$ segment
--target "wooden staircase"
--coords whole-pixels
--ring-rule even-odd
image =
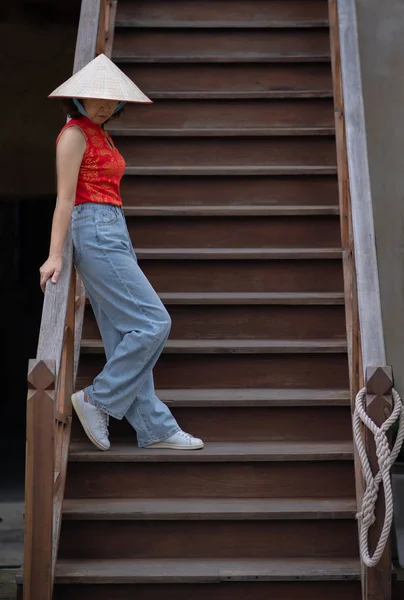
[[[121,189],[129,231],[141,265],[173,317],[172,333],[154,374],[159,396],[170,406],[183,428],[206,440],[206,448],[198,453],[137,449],[135,434],[126,422],[111,420],[111,450],[102,454],[88,442],[74,418],[54,592],[55,600],[127,600],[184,599],[237,600],[358,600],[362,597],[356,507],[335,133],[327,0],[138,0],[120,0],[117,7],[112,58],[156,103],[152,106],[130,106],[109,128],[128,165]],[[105,363],[103,348],[90,304],[86,304],[77,389],[89,384]]]
[[[56,583],[56,598],[160,598],[255,598],[359,598],[360,592],[345,327],[331,73],[326,1],[220,1],[210,2],[118,2],[112,57],[156,102],[154,106],[132,106],[109,128],[128,165],[122,188],[128,227],[141,265],[170,312],[173,323],[171,337],[155,371],[156,387],[184,428],[204,438],[207,448],[201,452],[140,451],[127,421],[111,423],[111,451],[101,454],[87,442],[79,425],[74,421]],[[87,304],[77,388],[88,384],[104,364],[103,347],[91,309]]]

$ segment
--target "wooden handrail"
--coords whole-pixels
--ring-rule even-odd
[[[70,438],[72,409],[70,397],[74,389],[78,365],[85,304],[85,292],[73,264],[73,241],[69,230],[63,249],[63,267],[57,284],[47,283],[44,299],[41,324],[36,359],[30,359],[28,373],[26,475],[25,494],[25,524],[23,594],[24,600],[51,600],[59,541]],[[107,36],[112,38],[113,24],[108,20],[115,19],[115,6],[108,0],[82,0],[73,72],[80,70],[100,52],[104,52]]]
[[[392,369],[386,365],[373,213],[367,147],[355,0],[329,0],[329,14],[333,80],[341,229],[349,367],[352,411],[355,411],[355,398],[361,388],[366,387],[367,413],[377,425],[381,424],[392,411],[391,391],[393,384]],[[389,543],[378,565],[369,568],[361,561],[363,600],[391,600],[391,549]],[[376,520],[369,534],[369,551],[373,554],[383,525],[384,513],[384,495],[381,487],[375,512]],[[363,478],[357,453],[355,448],[355,475],[357,502],[360,511],[364,490]],[[374,475],[378,469],[378,462],[373,438],[363,431],[367,453]]]
[[[366,129],[362,89],[357,22],[355,0],[338,0],[338,17],[343,85],[345,126],[351,200],[351,206],[357,282],[362,354],[364,365],[384,365],[386,360],[383,330],[373,213],[367,149]]]

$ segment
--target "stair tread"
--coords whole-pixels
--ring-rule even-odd
[[[155,394],[164,402],[170,406],[185,407],[267,407],[300,407],[321,406],[325,407],[338,406],[350,406],[350,393],[348,389],[309,389],[287,388],[221,388],[211,389],[207,388],[199,389],[172,389],[157,389]]]
[[[183,260],[202,259],[215,259],[219,260],[240,259],[248,260],[277,259],[325,259],[342,258],[342,251],[340,248],[137,248],[136,253],[139,259],[179,259]]]
[[[328,292],[320,293],[312,292],[304,293],[294,292],[288,293],[264,292],[179,292],[164,292],[159,294],[162,301],[166,304],[282,304],[301,305],[344,304],[344,294],[336,292]]]
[[[296,90],[284,89],[278,90],[269,90],[253,91],[249,90],[239,91],[235,90],[228,91],[224,90],[216,91],[204,91],[182,90],[174,91],[168,90],[150,91],[146,94],[152,99],[210,99],[276,99],[285,98],[289,99],[308,98],[333,98],[333,93],[331,89]]]
[[[248,340],[240,339],[208,340],[193,339],[189,340],[177,340],[173,339],[167,341],[167,351],[177,352],[196,351],[220,352],[223,350],[231,352],[258,352],[262,351],[275,352],[289,352],[346,351],[347,344],[345,339],[307,340],[266,340],[256,339]]]
[[[157,28],[207,28],[211,29],[280,28],[296,28],[325,27],[329,25],[328,13],[323,2],[316,2],[315,0],[286,2],[279,0],[269,2],[253,1],[252,6],[228,0],[217,0],[213,3],[192,1],[186,2],[171,2],[165,5],[160,2],[155,3],[145,2],[136,3],[125,1],[118,3],[115,25],[118,27]]]
[[[127,166],[125,170],[126,175],[148,176],[169,175],[175,176],[182,175],[192,176],[193,175],[202,175],[223,176],[228,175],[237,176],[247,175],[251,176],[256,175],[309,175],[337,175],[337,167],[320,165],[316,166],[299,165],[293,166],[258,166],[254,165],[245,166],[241,165],[237,166],[218,166],[213,165],[209,166]]]
[[[227,442],[208,442],[203,450],[191,451],[166,450],[139,448],[134,444],[124,443],[116,443],[106,452],[102,452],[86,441],[73,441],[70,446],[70,461],[123,462],[224,462],[271,461],[317,461],[340,460],[353,460],[353,446],[350,441],[330,442],[240,442],[233,443]]]
[[[347,343],[345,338],[337,339],[301,340],[291,340],[277,339],[273,340],[251,339],[172,339],[167,341],[164,349],[164,353],[196,353],[200,354],[213,353],[332,353],[347,352]],[[81,345],[82,352],[89,353],[99,353],[103,352],[103,343],[101,338],[83,338]]]
[[[207,127],[203,128],[157,128],[153,127],[145,128],[127,127],[114,125],[110,126],[108,130],[112,136],[144,136],[167,137],[214,137],[218,136],[222,137],[227,136],[297,136],[334,135],[336,129],[332,126],[316,127],[305,126],[299,127],[237,127],[229,128],[219,127],[211,128]]]
[[[310,559],[244,559],[164,559],[78,560],[58,560],[56,566],[56,583],[170,583],[215,582],[251,580],[285,581],[292,580],[324,581],[333,580],[360,580],[360,565],[358,559],[346,558],[324,559],[320,558]]]
[[[329,23],[327,19],[307,20],[292,19],[278,20],[265,20],[245,22],[228,20],[218,21],[183,20],[153,19],[142,19],[119,17],[115,22],[116,28],[141,28],[145,29],[149,28],[176,29],[242,29],[305,29],[313,28],[328,27]]]
[[[231,216],[310,216],[339,215],[339,207],[335,206],[320,205],[292,206],[238,205],[239,206],[229,205],[202,206],[198,205],[194,206],[181,205],[171,206],[146,206],[139,205],[123,207],[126,217],[137,216]]]
[[[125,499],[95,499],[68,499],[64,501],[63,510],[63,518],[71,520],[137,520],[159,519],[170,520],[185,519],[190,520],[274,519],[306,519],[353,518],[356,512],[356,503],[355,498],[312,498],[294,499],[286,498],[264,499],[223,499],[187,498],[139,499],[135,498]]]
[[[218,388],[216,389],[158,389],[156,393],[161,400],[168,404],[177,404],[183,406],[263,406],[311,406],[315,405],[336,406],[350,406],[350,390],[314,389],[296,389],[256,388]]]
[[[344,305],[345,301],[344,293],[334,292],[244,292],[162,292],[158,294],[163,303],[167,305],[190,305],[194,304],[211,305],[221,304],[260,305],[270,304],[279,305]],[[86,297],[86,303],[89,304],[89,299]]]
[[[269,52],[265,55],[258,53],[252,53],[242,52],[231,55],[219,54],[204,54],[203,56],[189,52],[185,55],[181,54],[147,55],[114,51],[112,59],[116,64],[126,63],[167,64],[190,63],[226,63],[224,64],[234,63],[313,63],[330,62],[330,54],[321,52],[317,53],[297,53],[283,54],[275,52]]]
[[[330,26],[328,18],[308,18],[304,19],[300,18],[286,17],[282,19],[270,18],[262,18],[254,20],[253,17],[248,21],[226,19],[222,20],[211,20],[168,18],[151,18],[137,17],[136,14],[125,14],[125,9],[118,9],[118,13],[115,22],[115,28],[140,28],[145,29],[149,28],[156,29],[160,28],[165,29],[293,29],[295,28],[300,29],[321,28]]]
[[[279,292],[175,292],[162,292],[158,294],[163,303],[167,305],[200,305],[218,305],[222,304],[226,305],[230,304],[251,305],[264,305],[268,304],[281,305],[344,305],[345,302],[344,293],[332,292]],[[89,299],[86,297],[86,303],[89,304]]]

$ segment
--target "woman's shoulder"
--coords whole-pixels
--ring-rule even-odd
[[[62,137],[65,141],[69,140],[69,141],[74,143],[75,140],[80,141],[84,140],[87,144],[87,135],[86,128],[80,119],[70,119],[64,126],[59,133],[56,140],[56,145],[57,147]]]

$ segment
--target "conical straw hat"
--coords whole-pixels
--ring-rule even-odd
[[[54,90],[49,96],[49,98],[81,98],[86,99],[90,98],[112,100],[123,102],[133,102],[148,103],[152,102],[133,82],[130,78],[125,75],[105,54],[100,54],[83,68]]]

